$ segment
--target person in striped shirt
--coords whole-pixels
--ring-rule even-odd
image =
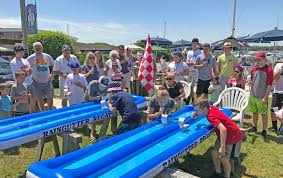
[[[112,68],[113,72],[111,78],[112,81],[114,82],[118,82],[122,87],[123,89],[125,86],[124,77],[122,72],[119,71],[118,64],[114,62],[112,64]]]

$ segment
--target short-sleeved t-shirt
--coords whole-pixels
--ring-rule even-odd
[[[231,77],[233,73],[234,69],[233,71],[234,64],[235,66],[238,62],[237,58],[232,54],[227,55],[223,54],[218,57],[217,61],[220,66],[220,75],[227,77]]]
[[[29,68],[30,66],[29,62],[25,59],[19,59],[13,58],[10,63],[10,65],[14,79],[15,80],[16,80],[15,75],[16,72],[20,72],[25,69]],[[28,84],[26,85],[31,85],[33,81],[32,80],[32,75],[29,75],[25,77],[25,79],[24,83]]]
[[[210,109],[207,115],[207,119],[214,128],[216,133],[219,138],[220,136],[220,132],[217,126],[221,123],[226,127],[227,131],[226,143],[224,144],[228,145],[235,144],[242,140],[243,136],[243,135],[238,126],[228,117],[221,111],[217,108],[213,106],[210,106]]]
[[[192,50],[187,53],[187,61],[190,62],[196,63],[197,56],[198,56],[202,53],[200,49],[198,49],[194,51]],[[190,67],[189,65],[189,72],[199,73],[197,72],[199,71],[195,68],[194,67],[192,64]]]
[[[280,74],[279,78],[274,81],[275,85],[274,89],[274,93],[276,93],[283,94],[283,63],[277,63],[274,69],[274,72],[280,72]]]
[[[211,84],[208,89],[209,90],[213,90],[211,94],[210,92],[209,99],[210,101],[214,103],[217,101],[220,94],[222,90],[222,89],[221,85],[215,85]]]
[[[84,89],[80,87],[75,84],[76,82],[80,82],[83,86],[87,87],[88,84],[83,74],[74,75],[73,73],[70,74],[68,74],[68,75],[65,82],[65,88],[67,88],[69,90],[70,94],[68,97],[68,98],[70,105],[78,104],[83,102],[84,100]]]
[[[271,66],[265,65],[264,67],[260,68],[256,66],[257,67],[252,68],[251,73],[251,78],[252,84],[250,92],[250,95],[255,97],[261,99],[265,96],[266,92],[267,86],[272,85],[273,81],[273,71]]]
[[[98,80],[99,78],[99,72],[96,66],[96,64],[93,68],[93,70],[92,74],[91,74],[87,77],[86,78],[87,82],[89,83],[94,80]],[[92,71],[92,67],[91,67],[86,64],[83,65],[81,70],[86,73],[88,73],[91,69]]]
[[[119,60],[122,61],[120,60],[124,60],[127,61],[123,64],[121,64],[121,69],[122,67],[121,71],[124,75],[125,74],[129,72],[128,65],[129,62],[126,60],[125,60],[125,56],[123,55],[119,55]]]
[[[111,77],[113,73],[112,66],[112,60],[110,59],[106,61],[106,65],[109,69],[107,75],[109,77]],[[120,63],[119,59],[116,59],[116,62],[118,66],[118,70],[121,71],[122,68]]]
[[[124,121],[128,119],[132,116],[132,115],[140,113],[135,103],[134,99],[129,93],[122,91],[119,92],[114,94],[110,99],[110,103],[111,103],[113,107],[117,108],[117,109],[122,117]],[[134,119],[135,118],[130,118],[132,119]]]
[[[11,88],[11,92],[10,96],[12,97],[19,96],[24,96],[28,94],[27,87],[26,85],[20,85],[14,84]],[[17,112],[24,113],[28,113],[29,111],[29,101],[27,100],[16,100],[14,106],[15,104],[15,111]]]
[[[163,86],[168,92],[171,98],[173,98],[173,99],[177,97],[181,94],[180,91],[182,88],[183,90],[183,86],[180,82],[176,82],[174,86],[173,87],[169,87],[165,82],[163,85]]]
[[[106,88],[103,90],[101,90],[99,86],[101,85],[96,81],[92,81],[88,84],[87,91],[88,95],[92,97],[100,96],[102,95],[106,95],[107,92],[107,88]]]
[[[79,62],[76,56],[72,55],[70,55],[70,59],[69,60],[64,57],[64,55],[59,55],[61,56],[57,57],[54,63],[54,69],[52,70],[56,71],[61,72],[65,74],[69,74],[72,73],[72,69],[70,67],[71,64],[74,63],[79,63]],[[61,76],[59,76],[59,86],[60,88],[64,88],[65,82],[65,77]]]
[[[49,66],[54,66],[54,60],[49,54],[43,53],[41,54],[43,55],[38,55],[34,54],[30,55],[27,59],[32,69],[32,77],[35,82],[40,83],[47,83],[50,79],[50,71]]]
[[[188,70],[188,67],[186,63],[181,60],[179,63],[175,63],[175,61],[171,62],[168,66],[168,67],[171,73],[172,72],[174,75],[175,73],[175,79],[178,81],[184,81],[184,75],[179,75],[177,74],[185,71]]]
[[[206,61],[209,63],[203,67],[202,67],[198,69],[199,71],[198,79],[205,81],[211,80],[213,75],[213,69],[217,68],[216,67],[216,65],[215,58],[210,54],[209,53],[206,57],[204,54],[202,54],[198,56],[195,63],[197,65],[203,64],[204,61]]]
[[[2,104],[2,106],[0,106],[0,111],[11,112],[12,111],[11,102],[11,97],[10,96],[4,97],[0,96],[0,101]]]
[[[152,96],[151,99],[150,98],[148,109],[152,108],[154,113],[159,112],[160,108],[160,104],[159,106],[157,98],[154,94],[153,98]],[[164,107],[164,113],[168,112],[169,110],[174,108],[175,102],[171,97],[168,102]]]

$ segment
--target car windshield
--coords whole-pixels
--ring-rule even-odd
[[[0,62],[0,75],[7,75],[12,74],[12,73],[9,62]]]

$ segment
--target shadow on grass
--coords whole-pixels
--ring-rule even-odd
[[[207,178],[211,176],[214,172],[214,168],[211,156],[211,152],[213,151],[213,147],[211,147],[203,154],[196,155],[188,153],[187,155],[178,161],[173,164],[173,166],[184,171],[196,176],[203,178]],[[234,174],[230,177],[235,178],[241,177],[243,176],[253,178],[257,178],[257,176],[252,175],[245,173],[247,172],[247,168],[243,165],[240,163],[244,161],[244,160],[247,155],[245,153],[241,153],[240,156],[240,160],[236,159],[234,167]],[[247,134],[245,134],[243,141],[244,143],[247,139]]]
[[[263,139],[265,140],[263,141],[269,143],[271,141],[275,142],[279,144],[283,144],[283,139],[281,135],[274,136],[274,133],[273,135],[271,130],[270,132],[267,132],[267,139]],[[250,137],[252,137],[251,145],[252,143],[253,145],[258,137],[262,137],[261,135],[261,131],[255,132],[257,133],[252,132],[248,132],[247,130],[246,134]],[[250,123],[245,123],[244,125],[250,128],[251,126],[252,128],[252,124]],[[260,130],[262,129],[257,129]]]

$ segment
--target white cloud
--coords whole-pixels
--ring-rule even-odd
[[[42,30],[48,30],[59,31],[67,33],[67,23],[69,27],[69,33],[73,36],[79,38],[79,41],[86,42],[106,42],[112,44],[125,44],[134,42],[138,39],[146,38],[147,34],[147,31],[142,29],[140,25],[132,24],[123,24],[115,22],[83,22],[63,20],[58,19],[42,18],[38,18],[38,28]],[[0,27],[13,28],[21,28],[20,17],[10,17],[8,18],[4,17],[0,17]]]

